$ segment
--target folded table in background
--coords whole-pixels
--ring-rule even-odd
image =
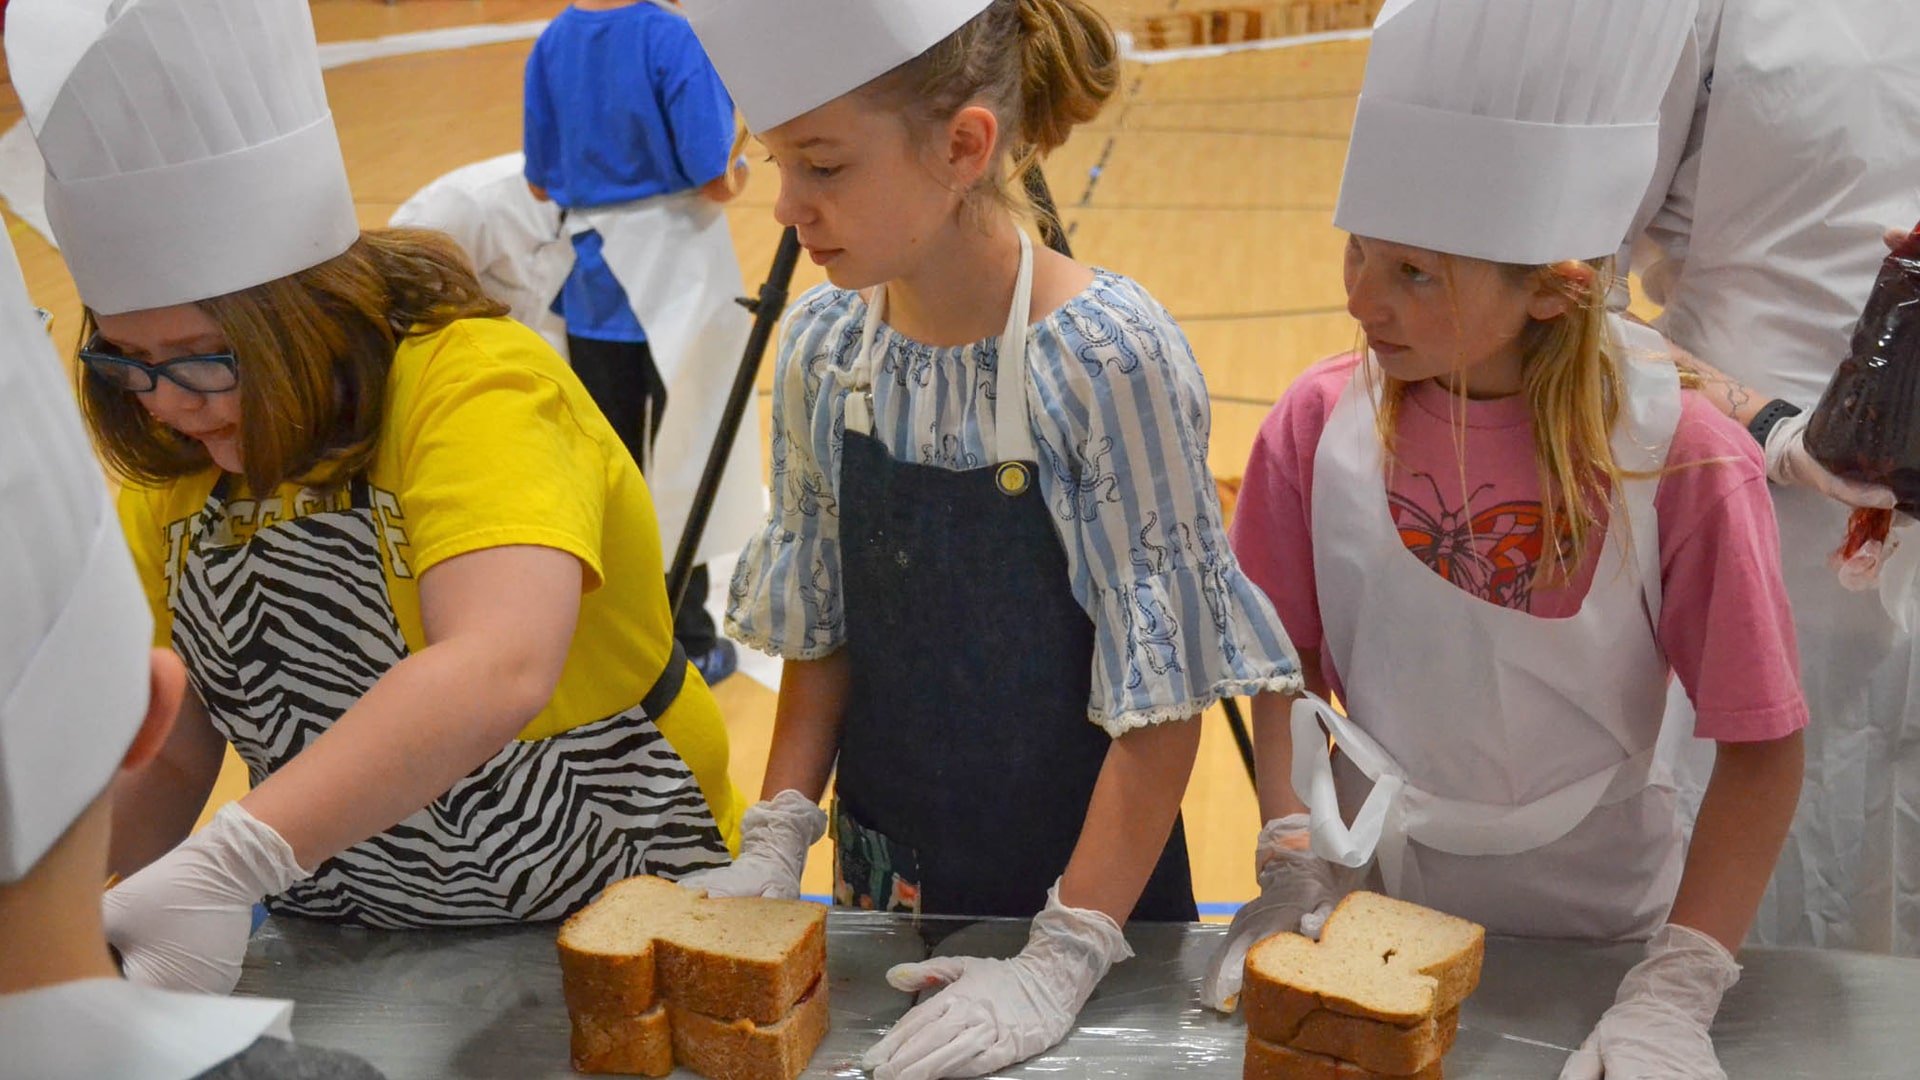
[[[558,1080],[579,1076],[569,1068],[569,1028],[551,923],[461,931],[364,931],[273,917],[252,941],[239,993],[294,999],[293,1032],[304,1043],[357,1052],[395,1080]],[[1754,949],[1742,956],[1746,975],[1727,997],[1713,1031],[1727,1073],[1742,1080],[1907,1080],[1920,1072],[1920,961],[1832,951]],[[1126,933],[1138,957],[1118,965],[1096,993],[1069,1039],[1039,1059],[995,1076],[1099,1078],[1240,1077],[1247,1035],[1239,1017],[1221,1017],[1198,1004],[1197,984],[1226,927],[1200,924],[1137,924]],[[1549,1080],[1607,1006],[1619,979],[1641,954],[1638,945],[1595,946],[1489,937],[1480,987],[1461,1009],[1458,1039],[1444,1062],[1447,1080]],[[1026,921],[921,918],[836,910],[829,915],[827,953],[832,1023],[805,1077],[859,1078],[858,1059],[912,1003],[883,981],[888,965],[939,953],[1011,956],[1025,943]]]

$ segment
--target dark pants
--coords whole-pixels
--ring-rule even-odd
[[[667,392],[646,344],[583,338],[568,334],[568,346],[574,371],[643,471],[666,405]],[[675,636],[689,655],[697,658],[711,651],[716,645],[716,627],[704,607],[710,586],[705,564],[694,567],[675,624]],[[673,551],[663,553],[671,561]]]

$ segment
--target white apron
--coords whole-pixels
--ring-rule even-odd
[[[612,206],[569,210],[566,223],[571,234],[597,230],[603,241],[602,254],[647,336],[652,357],[667,391],[667,406],[644,472],[659,520],[666,558],[672,562],[752,328],[753,316],[735,301],[747,295],[723,208],[692,190]],[[696,564],[740,550],[765,521],[758,409],[749,407],[742,420],[697,553]]]
[[[1657,478],[1624,482],[1587,598],[1571,618],[1545,619],[1478,599],[1443,579],[1405,548],[1389,511],[1372,395],[1361,364],[1332,414],[1318,444],[1311,497],[1314,562],[1328,657],[1343,680],[1351,722],[1316,700],[1295,705],[1293,784],[1312,811],[1313,850],[1342,865],[1360,867],[1375,855],[1387,893],[1478,921],[1494,932],[1591,939],[1645,937],[1663,921],[1677,888],[1685,851],[1672,789],[1655,753],[1669,668],[1654,637],[1660,604],[1659,535],[1653,502]],[[1627,405],[1612,441],[1623,469],[1649,471],[1661,468],[1681,410],[1677,378],[1672,366],[1632,361],[1626,365]],[[1325,721],[1343,752],[1332,762],[1315,716]],[[1623,500],[1632,543],[1618,525]]]
[[[1837,367],[1886,251],[1879,238],[1885,228],[1911,226],[1920,215],[1920,4],[1905,0],[1812,4],[1799,0],[1738,0],[1725,5],[1705,118],[1697,197],[1686,257],[1674,279],[1661,325],[1675,341],[1765,394],[1812,408]],[[1920,804],[1920,738],[1913,620],[1916,604],[1913,568],[1920,546],[1910,535],[1883,574],[1881,595],[1847,593],[1825,561],[1843,538],[1848,509],[1810,490],[1775,488],[1785,580],[1794,613],[1811,725],[1807,730],[1807,778],[1797,818],[1749,940],[1768,945],[1825,945],[1920,954],[1920,837],[1911,808]],[[1678,771],[1691,808],[1711,766],[1711,747],[1695,739]],[[1693,712],[1676,684],[1669,719],[1677,738],[1691,731]]]
[[[239,1054],[263,1036],[291,1041],[289,1024],[293,1003],[279,1000],[223,997],[160,990],[110,978],[93,978],[0,997],[0,1080],[99,1080],[124,1077],[145,1080],[190,1080]]]

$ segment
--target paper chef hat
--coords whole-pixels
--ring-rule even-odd
[[[1696,6],[1692,0],[1388,0],[1375,25],[1334,223],[1352,234],[1493,261],[1534,265],[1613,254],[1620,246],[1651,180],[1658,147],[1658,108],[1686,43]]]
[[[110,314],[202,300],[274,280],[344,253],[358,235],[358,224],[322,80],[308,0],[14,0],[6,14],[6,50],[11,77],[47,167],[47,215],[84,301],[96,311]]]
[[[104,792],[143,721],[148,700],[152,619],[62,364],[31,305],[11,246],[0,246],[0,408],[0,566],[0,765],[0,884],[21,879],[95,798]]]
[[[692,27],[754,133],[765,132],[848,93],[925,52],[989,6],[990,0],[686,0],[684,5]]]

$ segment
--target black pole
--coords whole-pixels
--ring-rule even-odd
[[[1254,750],[1248,730],[1239,708],[1237,698],[1229,696],[1219,700],[1227,719],[1249,781],[1254,787],[1257,795],[1258,785],[1255,766]]]
[[[679,612],[711,510],[745,412],[754,399],[757,377],[765,352],[787,302],[788,291],[801,249],[794,227],[784,229],[772,265],[756,299],[738,300],[755,318],[745,349],[668,575],[668,596],[675,615]]]
[[[1040,168],[1036,167],[1029,170],[1024,176],[1024,186],[1027,197],[1034,207],[1038,216],[1043,240],[1049,248],[1064,256],[1072,257],[1071,247],[1061,222],[1047,182]]]

